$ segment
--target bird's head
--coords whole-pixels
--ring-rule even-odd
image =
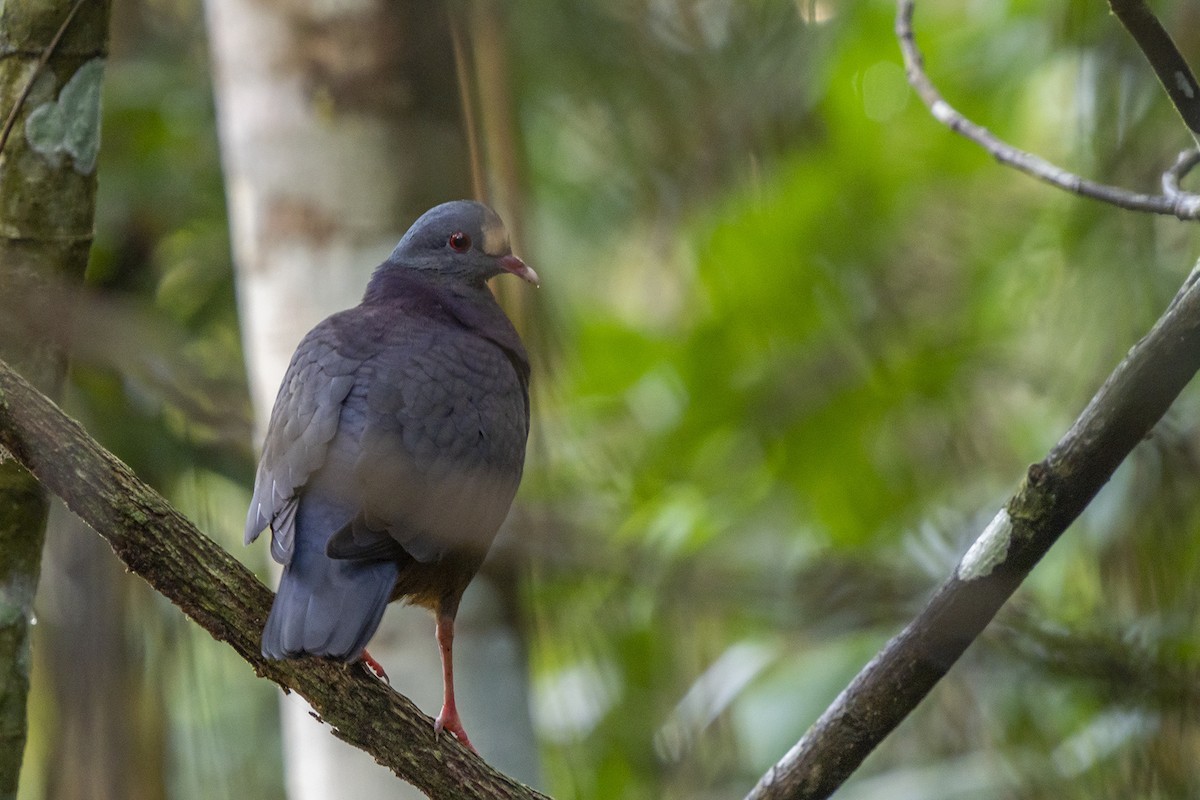
[[[435,206],[416,220],[397,245],[380,270],[399,268],[428,271],[444,278],[481,284],[488,279],[505,272],[511,273],[535,285],[540,282],[536,272],[512,253],[508,232],[500,218],[490,207],[474,201],[458,200]]]

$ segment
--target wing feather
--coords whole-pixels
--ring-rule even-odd
[[[356,371],[361,365],[361,359],[348,357],[339,352],[340,339],[337,327],[330,318],[312,330],[300,343],[289,365],[273,408],[256,477],[254,492],[246,522],[245,540],[248,545],[269,525],[272,530],[272,556],[280,563],[289,564],[294,547],[296,509],[300,492],[311,475],[324,464],[329,444],[337,433],[343,405],[354,384]]]

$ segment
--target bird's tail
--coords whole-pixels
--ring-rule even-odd
[[[377,629],[398,577],[398,567],[394,561],[355,561],[330,559],[322,552],[298,546],[284,572],[262,636],[262,652],[265,657],[275,659],[306,655],[320,656],[346,661],[357,659]]]

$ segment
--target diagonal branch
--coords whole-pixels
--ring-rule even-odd
[[[907,716],[947,672],[1062,533],[1074,521],[1137,444],[1145,438],[1200,367],[1200,269],[1199,265],[1152,329],[1120,363],[1071,428],[1042,462],[1031,465],[1020,487],[982,533],[920,614],[858,674],[794,747],[757,783],[747,800],[796,800],[827,797],[848,778],[868,754]]]
[[[934,118],[950,129],[981,146],[999,162],[1008,165],[1037,179],[1077,195],[1090,198],[1129,210],[1174,216],[1185,221],[1200,220],[1200,196],[1179,191],[1155,195],[1139,193],[1089,180],[1055,165],[1036,155],[1019,149],[1007,143],[985,128],[965,117],[945,100],[925,72],[923,57],[915,42],[912,21],[915,0],[899,0],[895,31],[899,41],[909,81]],[[1174,175],[1176,190],[1181,172]]]
[[[790,751],[760,779],[746,800],[800,800],[829,797],[940,681],[1058,538],[1074,521],[1138,443],[1145,438],[1200,367],[1200,268],[1198,264],[1163,315],[1113,372],[1070,429],[1042,462],[1031,465],[1021,485],[982,533],[922,611],[868,663]],[[1200,219],[1200,197],[1179,192],[1179,180],[1200,161],[1197,151],[1184,152],[1164,176],[1164,195],[1151,197],[1092,183],[1009,146],[950,107],[924,74],[921,56],[914,43],[911,22],[914,0],[900,0],[896,26],[911,83],[939,121],[983,146],[1001,161],[1064,189],[1132,209],[1174,214],[1182,219]]]
[[[1186,61],[1164,27],[1143,0],[1108,0],[1111,10],[1135,41],[1147,59],[1172,103],[1195,138],[1200,136],[1200,86]]]
[[[545,800],[541,795],[494,770],[448,736],[434,739],[431,721],[413,703],[358,668],[314,659],[279,662],[265,660],[259,652],[259,637],[271,600],[271,592],[248,570],[194,526],[43,395],[0,360],[0,457],[5,449],[106,540],[129,570],[138,574],[217,639],[226,642],[261,675],[306,698],[334,735],[372,755],[376,760],[432,797]]]

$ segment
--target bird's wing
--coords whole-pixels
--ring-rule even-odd
[[[354,469],[362,513],[333,538],[327,552],[336,558],[385,557],[397,544],[413,558],[424,563],[436,561],[452,551],[477,550],[481,559],[509,509],[521,477],[528,426],[526,384],[509,357],[496,343],[460,328],[438,327],[410,330],[405,345],[383,351],[365,368],[371,371],[359,456]]]
[[[343,405],[354,383],[356,370],[362,365],[362,359],[340,352],[338,329],[332,317],[314,328],[300,343],[287,370],[273,408],[246,522],[245,541],[250,544],[268,524],[272,529],[272,556],[280,563],[289,564],[294,547],[295,519],[300,491],[310,476],[324,464],[329,443],[337,433]]]

